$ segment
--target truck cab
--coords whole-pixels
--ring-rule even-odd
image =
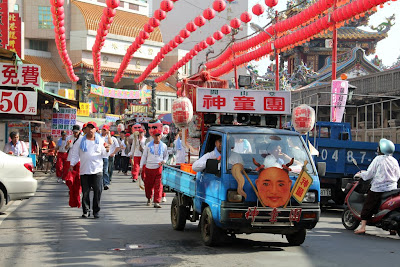
[[[163,184],[178,193],[171,207],[171,219],[174,229],[181,230],[185,227],[182,217],[194,221],[200,217],[200,223],[203,241],[208,245],[215,245],[222,235],[229,235],[245,233],[269,233],[286,235],[288,242],[293,245],[300,245],[305,241],[306,229],[314,228],[319,219],[320,213],[319,203],[320,195],[320,186],[317,172],[309,152],[301,136],[295,132],[261,127],[239,126],[214,126],[209,128],[204,142],[201,148],[200,157],[208,153],[212,153],[215,148],[215,140],[222,139],[221,159],[208,159],[205,169],[193,175],[165,166],[163,173]],[[275,195],[271,195],[271,189],[265,189],[273,181],[261,182],[260,173],[260,166],[267,164],[266,159],[271,159],[270,155],[276,155],[276,165],[278,169],[294,158],[293,164],[288,168],[286,182],[279,177],[275,189]],[[305,161],[307,162],[305,166],[312,180],[302,202],[298,202],[290,195]],[[237,163],[243,164],[243,183],[242,187],[244,194],[239,194],[239,181],[235,178],[232,167]],[[280,191],[286,184],[287,192]]]

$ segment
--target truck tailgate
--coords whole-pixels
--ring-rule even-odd
[[[169,187],[171,190],[182,193],[187,196],[191,197],[195,197],[196,181],[196,175],[186,172],[174,167],[163,165],[162,180],[163,185]]]

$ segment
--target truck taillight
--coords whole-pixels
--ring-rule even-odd
[[[25,162],[24,167],[31,172],[33,172],[33,163],[26,163]]]

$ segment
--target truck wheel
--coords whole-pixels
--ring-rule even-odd
[[[295,246],[300,246],[305,241],[306,235],[306,229],[302,229],[292,234],[288,234],[287,233],[286,238],[290,245]]]
[[[0,212],[3,211],[4,206],[5,208],[6,201],[4,193],[2,189],[0,189]]]
[[[201,234],[204,244],[208,246],[214,246],[218,244],[220,238],[222,233],[221,229],[216,226],[214,221],[212,215],[211,209],[208,207],[204,208],[204,209],[202,213],[200,223],[201,221]]]
[[[174,230],[182,231],[185,227],[186,221],[186,217],[187,213],[186,212],[186,208],[183,206],[179,206],[178,204],[178,200],[177,196],[175,196],[172,201],[171,208],[171,220],[172,226]]]
[[[350,208],[346,207],[343,212],[342,215],[342,223],[344,227],[348,230],[354,230],[359,226],[360,222],[361,221],[357,220],[349,209]]]

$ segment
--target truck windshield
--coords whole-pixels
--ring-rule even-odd
[[[300,136],[286,135],[260,134],[230,134],[228,137],[227,156],[228,154],[228,169],[229,171],[234,163],[242,163],[246,171],[255,171],[257,167],[253,161],[253,157],[256,162],[265,166],[266,167],[281,166],[290,162],[293,157],[295,162],[290,167],[292,173],[300,173],[300,172],[305,160],[308,160],[307,169],[309,174],[314,174],[309,155],[303,144]]]

